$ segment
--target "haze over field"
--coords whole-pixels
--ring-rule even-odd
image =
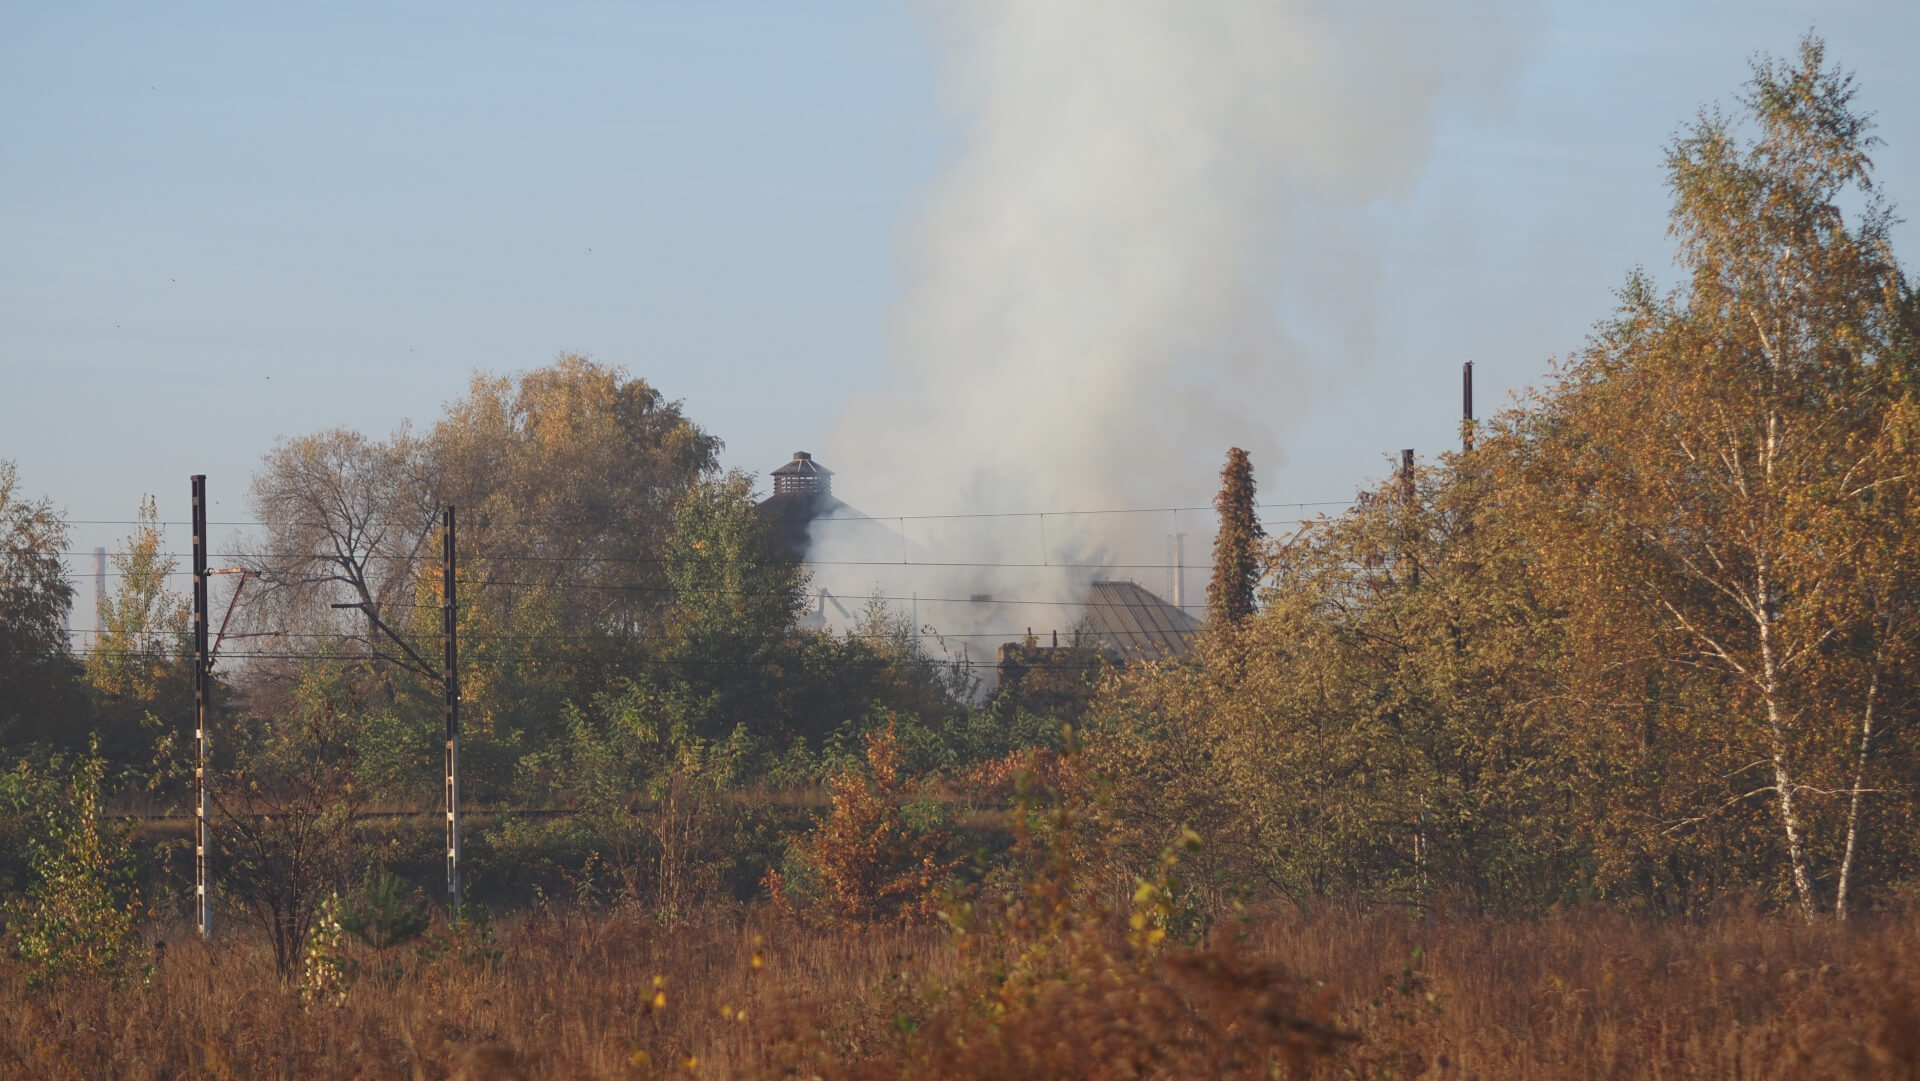
[[[1920,85],[1899,44],[1920,36],[1920,11],[1895,2],[1594,5],[1514,2],[1352,9],[1227,3],[1168,27],[1166,6],[1115,3],[1098,33],[1078,30],[1086,5],[845,3],[802,13],[773,5],[546,6],[537,16],[424,7],[300,11],[42,7],[13,14],[0,41],[0,239],[0,357],[4,453],[76,519],[75,550],[119,544],[143,492],[183,522],[186,475],[209,473],[216,520],[244,520],[246,482],[276,437],[344,425],[375,435],[434,416],[474,371],[524,371],[574,349],[648,378],[728,443],[724,461],[762,474],[804,447],[842,470],[841,492],[871,515],[951,510],[978,474],[997,483],[973,496],[1026,510],[1206,504],[1208,465],[1230,441],[1253,448],[1264,499],[1342,500],[1397,447],[1451,447],[1457,366],[1475,359],[1486,410],[1577,342],[1629,265],[1667,265],[1657,148],[1683,117],[1740,81],[1746,58],[1817,26],[1888,116],[1912,115]],[[1879,157],[1894,201],[1910,204],[1917,149],[1896,125]],[[1116,559],[1160,565],[1176,522],[1154,520]],[[1023,548],[1038,531],[1015,520],[981,542]]]
[[[1913,6],[1822,7],[1824,38],[1797,4],[1604,9],[1513,0],[932,0],[909,8],[641,5],[512,12],[36,12],[0,30],[0,345],[9,359],[0,406],[0,1076],[867,1079],[1486,1077],[1912,1078],[1920,1065],[1920,288],[1898,202],[1919,181]],[[1478,363],[1478,417],[1460,423],[1460,362]],[[73,563],[100,541],[99,605]],[[178,489],[192,471],[191,572]]]

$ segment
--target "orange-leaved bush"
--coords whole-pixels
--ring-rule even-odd
[[[790,871],[771,870],[765,879],[777,902],[829,920],[925,922],[938,915],[949,881],[961,861],[948,855],[953,842],[939,823],[918,821],[902,807],[918,792],[917,779],[901,774],[902,751],[895,720],[866,737],[865,770],[850,765],[831,778],[829,816],[792,844]]]

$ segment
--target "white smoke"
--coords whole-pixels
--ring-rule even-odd
[[[1369,201],[1403,191],[1417,178],[1442,106],[1452,98],[1497,90],[1517,64],[1525,0],[1333,0],[979,0],[938,4],[933,16],[948,65],[949,104],[964,127],[958,154],[910,236],[910,287],[895,330],[896,384],[851,405],[823,458],[838,471],[837,494],[870,513],[992,512],[1206,504],[1227,447],[1247,447],[1259,472],[1278,468],[1285,436],[1308,408],[1306,364],[1329,368],[1364,350],[1375,301],[1363,210]],[[1169,516],[1053,519],[1044,544],[1032,518],[906,523],[908,534],[941,562],[1121,563],[1110,572],[1158,589]],[[956,567],[928,592],[1074,596],[1079,581],[1105,572],[988,575]],[[1188,515],[1188,560],[1205,563],[1212,519]],[[816,558],[833,558],[832,531],[816,529]],[[885,593],[903,593],[905,579],[873,576]]]

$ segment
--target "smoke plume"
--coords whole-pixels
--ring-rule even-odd
[[[1369,202],[1404,190],[1416,180],[1442,107],[1451,99],[1497,91],[1518,62],[1522,0],[981,0],[937,4],[930,13],[946,67],[948,103],[962,130],[955,157],[908,237],[909,289],[895,328],[893,382],[851,405],[827,448],[841,497],[874,514],[1051,510],[1206,504],[1227,447],[1248,447],[1258,471],[1278,468],[1285,436],[1311,405],[1307,378],[1364,352],[1375,301],[1364,211]],[[915,544],[955,561],[1116,564],[1113,574],[1164,589],[1161,572],[1138,569],[1165,559],[1167,533],[1188,529],[1188,560],[1205,561],[1212,519],[1054,518],[1050,532],[1022,518],[907,524]],[[986,585],[973,573],[929,591],[1006,592],[1005,574]],[[1031,577],[1016,588],[1071,594],[1059,573]],[[815,530],[816,555],[832,555],[831,530]]]

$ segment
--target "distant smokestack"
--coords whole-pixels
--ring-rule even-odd
[[[106,585],[107,551],[105,547],[95,547],[94,554],[96,595],[94,632],[97,640],[104,632],[105,613],[108,595]]]
[[[1462,375],[1463,383],[1462,447],[1464,452],[1471,452],[1473,448],[1474,422],[1473,391],[1473,361],[1464,362]]]
[[[1176,608],[1184,608],[1184,533],[1175,533],[1175,573],[1173,591],[1173,603]]]

